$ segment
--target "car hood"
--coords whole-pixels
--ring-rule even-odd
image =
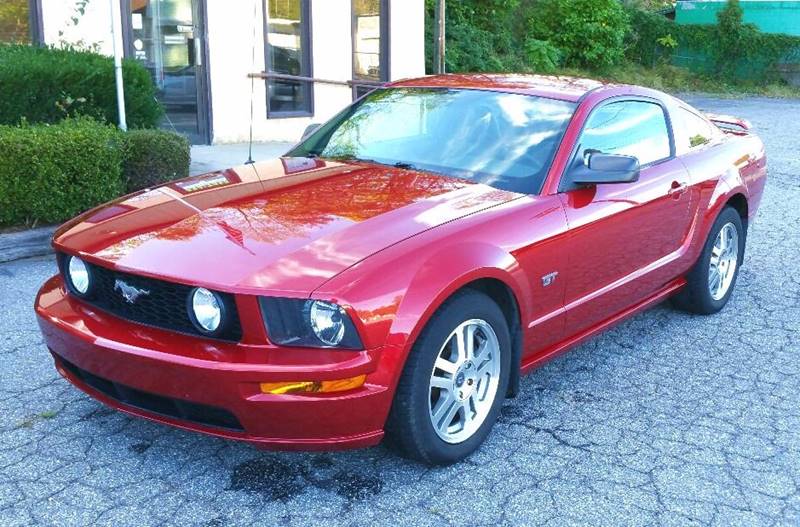
[[[284,158],[193,177],[125,197],[81,215],[58,230],[53,241],[56,248],[123,271],[189,284],[239,292],[281,292],[308,293],[346,268],[384,248],[435,226],[517,198],[521,195],[483,185],[435,174],[366,163],[344,163],[304,158]]]

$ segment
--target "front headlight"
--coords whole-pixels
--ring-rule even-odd
[[[88,268],[84,261],[79,258],[74,256],[69,256],[67,262],[67,276],[71,290],[80,296],[85,296],[88,294],[91,284],[90,273]]]
[[[264,320],[270,339],[273,343],[287,346],[356,349],[363,349],[360,338],[350,318],[342,307],[334,303],[317,300],[264,297],[259,299]]]
[[[345,319],[348,317],[340,306],[326,302],[320,301],[314,301],[310,304],[309,311],[309,320],[312,328],[316,336],[324,343],[331,346],[338,346],[341,342],[345,333]]]

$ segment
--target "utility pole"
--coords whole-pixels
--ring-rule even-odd
[[[434,70],[436,74],[441,74],[446,73],[446,66],[445,62],[446,50],[446,0],[437,0],[435,28],[435,45]]]
[[[111,9],[112,34],[117,97],[119,120],[119,128],[124,131],[127,131],[126,115],[124,93],[124,86],[122,66],[123,45],[122,40],[122,23],[121,6],[119,0],[109,0]]]

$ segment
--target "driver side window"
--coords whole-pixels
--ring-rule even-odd
[[[579,150],[579,158],[586,159],[588,154],[595,152],[633,156],[637,158],[642,166],[668,158],[671,154],[669,134],[664,112],[660,105],[643,101],[621,101],[607,104],[595,110],[586,123],[581,139]]]

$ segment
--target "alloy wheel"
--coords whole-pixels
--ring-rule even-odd
[[[439,437],[447,443],[460,443],[470,438],[480,427],[490,412],[497,393],[501,370],[500,347],[496,333],[486,321],[479,319],[471,319],[463,322],[450,333],[440,350],[431,373],[429,389],[429,415],[434,429]]]
[[[716,302],[721,299],[728,293],[734,278],[738,264],[739,238],[737,230],[733,223],[726,223],[720,230],[715,240],[711,253],[708,276],[709,293]]]

